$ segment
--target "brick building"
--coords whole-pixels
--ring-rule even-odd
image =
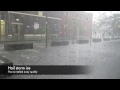
[[[81,12],[73,11],[67,11],[69,12],[64,12],[64,16],[63,19],[65,23],[64,26],[67,26],[64,28],[68,31],[67,34],[68,32],[70,36],[76,36],[72,38],[81,39],[89,38],[91,36],[92,32],[92,25],[93,15],[91,13],[87,13],[82,11]],[[72,35],[73,34],[75,35]]]

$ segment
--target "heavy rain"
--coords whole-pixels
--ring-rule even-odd
[[[120,64],[119,66],[120,60],[120,11],[0,11],[0,79],[57,79],[112,79],[120,79]],[[13,73],[13,75],[4,75],[2,66],[5,66],[3,65],[16,69],[15,67],[19,66],[25,70],[24,66],[28,68],[25,69],[28,70],[26,74],[21,74],[17,75]],[[83,72],[87,69],[79,69],[75,66],[91,66],[88,68],[91,68],[90,73]],[[29,70],[33,67],[33,71],[30,75]],[[32,74],[38,70],[39,74]],[[65,66],[64,67],[59,68],[59,66]],[[23,72],[19,70],[15,72]],[[13,69],[7,72],[12,72]],[[53,66],[52,68],[49,66]],[[65,70],[63,70],[66,69],[66,73]]]

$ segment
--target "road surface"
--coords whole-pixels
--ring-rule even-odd
[[[14,64],[15,65],[90,65],[94,67],[92,73],[88,75],[16,75],[16,76],[14,75],[10,77],[5,77],[8,79],[120,79],[120,40],[117,40],[113,41],[109,41],[98,43],[92,43],[91,47],[89,44],[71,44],[67,46],[63,46],[51,47],[46,48],[42,45],[38,43],[35,43],[34,45],[34,49],[25,50],[11,51],[4,51],[3,46],[2,44],[0,47],[0,55],[1,55],[10,59]]]

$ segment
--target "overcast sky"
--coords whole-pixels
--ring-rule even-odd
[[[106,13],[106,15],[111,15],[111,12],[109,11],[85,11],[88,12],[93,13],[93,20],[96,21],[96,19],[101,15],[99,14]]]

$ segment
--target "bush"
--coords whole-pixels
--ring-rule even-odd
[[[39,28],[37,31],[38,34],[45,34],[46,33],[46,29],[44,28]]]

